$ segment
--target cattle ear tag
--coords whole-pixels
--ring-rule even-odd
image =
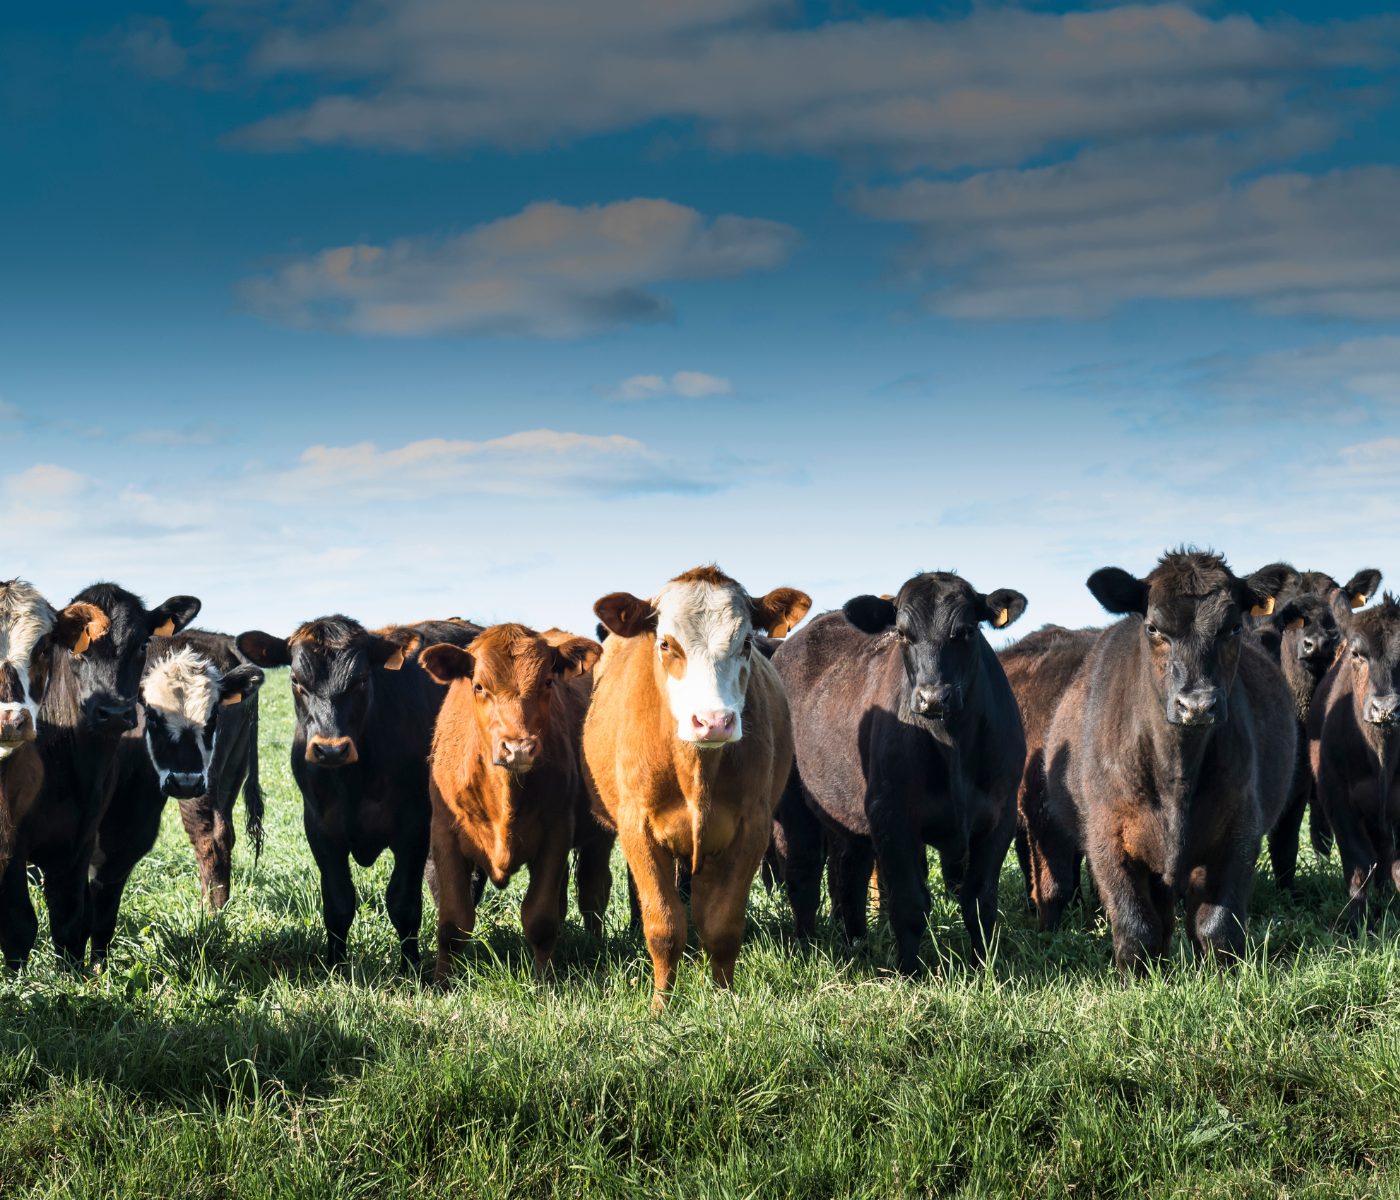
[[[242,702],[243,698],[243,694],[239,692],[226,697],[222,699],[221,703],[226,706],[236,705]]]
[[[405,653],[404,648],[398,647],[390,657],[382,664],[384,669],[392,671],[398,671],[403,667],[405,659]]]
[[[1364,606],[1369,598],[1366,593],[1359,592],[1354,594],[1350,597],[1350,606],[1354,609],[1358,609]]]
[[[998,610],[993,619],[992,623],[995,628],[1002,628],[1008,623],[1010,615],[1008,608],[1004,607]]]
[[[175,627],[173,619],[168,619],[154,630],[154,636],[163,637],[170,637],[174,635]]]
[[[1295,630],[1303,628],[1306,623],[1304,618],[1298,617],[1291,621],[1285,626],[1286,630]]]
[[[90,647],[92,639],[85,628],[75,642],[71,650],[71,654],[76,657],[81,655]]]
[[[1255,605],[1250,611],[1250,615],[1256,617],[1262,617],[1272,615],[1275,609],[1276,603],[1275,597],[1269,596],[1260,604]]]

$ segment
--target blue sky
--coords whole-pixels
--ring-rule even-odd
[[[43,5],[6,17],[0,44],[0,446],[0,501],[9,565],[58,600],[103,576],[149,595],[200,594],[209,626],[276,628],[335,609],[375,622],[452,614],[589,627],[591,600],[620,587],[646,594],[684,567],[716,559],[753,590],[800,585],[824,608],[935,566],[1029,595],[1023,626],[1101,619],[1083,578],[1109,562],[1142,572],[1169,543],[1213,544],[1241,571],[1281,557],[1343,577],[1368,564],[1400,579],[1392,532],[1400,515],[1400,23],[1379,3],[1138,5],[701,2],[203,0],[139,5]]]

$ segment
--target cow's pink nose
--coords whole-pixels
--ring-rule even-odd
[[[737,714],[732,710],[727,709],[709,712],[692,714],[692,726],[696,741],[707,742],[726,741],[732,739],[737,723]]]

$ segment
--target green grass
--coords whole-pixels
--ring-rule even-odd
[[[691,955],[669,1012],[649,1018],[649,968],[641,942],[627,933],[624,893],[615,889],[607,944],[596,946],[571,924],[552,987],[534,985],[517,922],[519,887],[487,896],[477,940],[455,988],[438,994],[391,972],[392,936],[381,905],[385,866],[357,874],[363,903],[351,936],[352,978],[328,978],[317,964],[322,942],[316,877],[300,828],[300,803],[286,763],[291,721],[284,679],[275,674],[262,695],[268,848],[255,868],[245,840],[237,849],[234,900],[220,920],[201,916],[193,857],[171,806],[157,847],[132,879],[109,973],[79,980],[56,971],[45,943],[27,974],[0,983],[0,1195],[149,1197],[368,1196],[1400,1196],[1400,956],[1389,932],[1357,944],[1334,932],[1342,898],[1337,865],[1305,858],[1297,900],[1276,893],[1265,868],[1256,893],[1251,962],[1226,975],[1179,958],[1158,977],[1124,986],[1110,973],[1108,933],[1099,917],[1078,911],[1054,938],[1035,932],[1013,866],[1003,875],[1003,922],[990,971],[977,975],[955,965],[964,940],[953,904],[938,898],[932,943],[946,952],[930,977],[912,984],[889,975],[892,947],[883,928],[853,953],[831,936],[809,951],[793,946],[784,903],[756,888],[735,992],[716,993]]]

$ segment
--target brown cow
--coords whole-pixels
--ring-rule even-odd
[[[589,932],[600,937],[611,884],[609,860],[614,837],[593,819],[579,761],[579,740],[592,683],[588,675],[603,650],[596,642],[551,630],[542,635],[518,623],[488,627],[466,648],[443,643],[425,648],[418,657],[425,671],[450,688],[437,720],[430,763],[431,851],[437,877],[438,949],[435,978],[440,984],[451,974],[453,959],[474,927],[476,898],[471,878],[474,868],[483,868],[500,888],[523,866],[529,869],[529,885],[522,904],[522,924],[538,973],[545,973],[556,943],[563,914],[569,850],[577,848],[576,879],[580,908]]]
[[[1037,851],[1043,835],[1046,778],[1044,749],[1046,736],[1060,700],[1093,646],[1099,629],[1071,629],[1049,624],[997,652],[1021,713],[1026,743],[1026,760],[1017,795],[1016,851],[1032,907],[1037,903],[1037,880],[1045,868]],[[1076,863],[1072,894],[1078,890],[1078,867]]]
[[[729,987],[742,938],[748,892],[769,843],[775,811],[793,764],[793,743],[786,695],[772,663],[752,646],[755,628],[781,637],[808,612],[811,598],[795,589],[779,588],[755,600],[735,581],[712,566],[693,569],[672,580],[649,602],[623,591],[600,598],[594,611],[609,631],[582,737],[585,767],[597,814],[616,829],[639,895],[644,930],[654,970],[653,1010],[661,1009],[671,989],[686,936],[685,909],[675,883],[678,861],[692,867],[692,912],[717,985]]]

